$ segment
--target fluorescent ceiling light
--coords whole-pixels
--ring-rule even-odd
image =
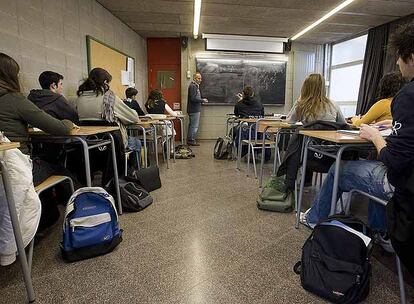
[[[292,41],[298,38],[321,23],[333,15],[347,6],[353,2],[355,0],[346,0],[346,1],[342,3],[332,10],[325,15],[321,18],[309,26],[304,29],[300,32],[292,37],[291,39]]]
[[[199,27],[200,23],[201,9],[201,0],[195,0],[194,3],[194,21],[193,34],[195,39],[199,38],[198,37]]]

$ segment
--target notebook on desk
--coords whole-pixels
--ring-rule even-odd
[[[359,136],[360,131],[358,130],[338,130],[337,132],[339,133],[355,135]],[[386,130],[381,130],[380,132],[383,137],[389,136],[391,134],[392,130],[390,129],[384,129]]]

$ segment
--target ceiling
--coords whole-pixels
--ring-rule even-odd
[[[290,37],[315,21],[344,0],[203,0],[201,14],[200,33],[229,34],[282,37]],[[165,37],[192,36],[193,12],[194,0],[163,1],[159,0],[98,0],[101,4],[137,32],[144,37]],[[407,15],[414,13],[414,0],[357,0],[343,10],[298,39],[297,41],[315,43],[325,43],[337,41],[359,33],[375,26],[380,25]]]

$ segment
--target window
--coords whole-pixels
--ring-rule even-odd
[[[329,95],[330,99],[339,105],[345,117],[353,116],[355,114],[357,103],[363,63],[367,39],[367,35],[363,35],[343,42],[332,45],[331,52],[330,83],[329,81]]]

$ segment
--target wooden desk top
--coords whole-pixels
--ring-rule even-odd
[[[261,121],[257,124],[259,124],[258,128],[258,132],[264,132],[265,127],[269,127],[267,130],[268,133],[273,133],[278,131],[279,129],[284,128],[289,128],[294,126],[294,124],[288,123],[284,121],[276,120],[273,121],[268,120],[262,121]]]
[[[86,136],[93,135],[110,132],[114,131],[119,130],[119,127],[115,126],[80,126],[79,130],[74,129],[69,133],[71,134],[63,135],[68,137],[73,136]],[[39,130],[29,129],[29,134],[30,136],[34,136],[49,135],[43,131]]]
[[[347,143],[358,144],[371,143],[367,140],[363,139],[357,135],[339,133],[336,131],[331,131],[309,130],[300,130],[299,132],[300,134],[319,139],[325,140],[336,143],[340,144],[341,143]]]
[[[1,142],[0,145],[0,151],[3,151],[12,149],[20,147],[20,143],[18,142]]]

